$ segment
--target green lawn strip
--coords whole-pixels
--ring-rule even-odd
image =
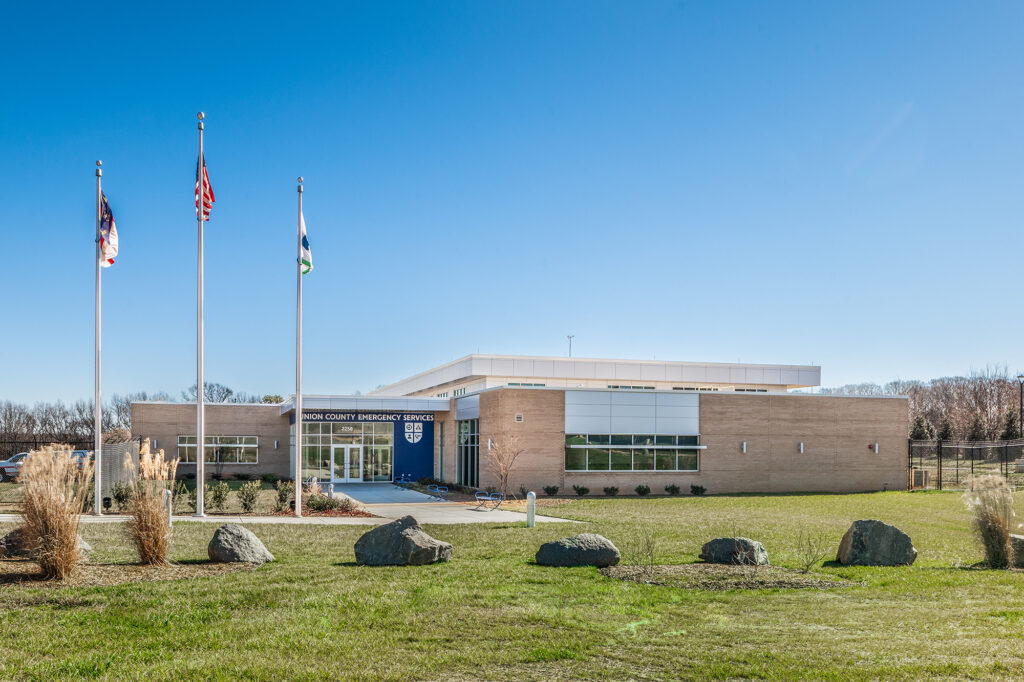
[[[0,679],[107,677],[242,679],[510,679],[745,677],[847,679],[954,677],[1016,678],[1024,675],[1018,632],[1024,622],[1024,573],[961,569],[981,559],[958,494],[886,494],[582,500],[543,512],[584,521],[578,524],[428,526],[426,531],[456,547],[453,562],[425,567],[355,567],[352,545],[365,526],[252,525],[279,561],[250,571],[197,579],[104,587],[45,589],[20,586],[0,586]],[[719,534],[743,534],[763,541],[776,565],[796,567],[795,538],[800,530],[824,531],[836,545],[850,521],[877,517],[909,532],[921,554],[917,565],[900,568],[817,566],[816,573],[858,581],[861,585],[833,590],[696,591],[613,580],[589,568],[555,569],[533,565],[531,556],[542,542],[586,529],[624,543],[640,521],[656,529],[659,563],[693,562],[703,542]],[[118,525],[85,524],[82,535],[95,547],[94,561],[132,561],[133,553]],[[203,560],[215,525],[182,522],[175,525],[173,556],[176,561]]]

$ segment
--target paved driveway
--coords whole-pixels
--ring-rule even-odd
[[[390,483],[337,484],[334,491],[342,493],[358,501],[372,513],[385,518],[394,519],[411,514],[420,524],[450,524],[504,522],[525,522],[526,513],[498,509],[489,511],[475,510],[471,506],[454,502],[441,502],[432,497],[412,490],[401,488]],[[536,522],[564,522],[569,520],[537,515]]]

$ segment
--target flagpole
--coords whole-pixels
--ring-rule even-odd
[[[101,203],[102,191],[101,187],[102,169],[102,161],[97,160],[95,172],[96,182],[96,212],[95,285],[95,313],[94,414],[94,515],[102,515],[101,468],[102,425],[101,386],[101,262],[102,254],[100,234],[101,226]]]
[[[197,230],[198,234],[197,259],[197,398],[196,421],[196,503],[195,517],[205,517],[204,504],[205,472],[204,372],[204,206],[203,129],[204,112],[198,112],[198,133],[199,155],[197,163]]]
[[[299,176],[297,188],[298,205],[297,228],[297,290],[296,343],[296,378],[295,401],[295,517],[302,517],[302,477],[301,473],[302,457],[302,384],[301,379],[302,373],[302,218],[303,178]]]

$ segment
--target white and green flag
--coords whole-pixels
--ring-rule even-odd
[[[302,266],[302,274],[308,274],[313,268],[310,248],[306,233],[306,225],[304,220],[304,216],[300,212],[301,242],[301,254],[300,259]]]

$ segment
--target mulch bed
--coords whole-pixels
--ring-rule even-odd
[[[830,578],[786,568],[771,566],[760,567],[702,563],[679,565],[663,565],[648,567],[622,565],[605,568],[599,571],[606,576],[627,581],[688,589],[715,591],[738,589],[797,589],[801,588],[828,589],[855,586],[857,582]]]
[[[313,511],[304,506],[303,509],[303,517],[348,517],[371,518],[376,518],[378,516],[362,509],[357,509],[350,511],[337,510]],[[294,517],[294,512],[290,510],[286,511],[270,513],[273,516],[277,516]]]
[[[188,579],[214,576],[253,569],[256,565],[241,563],[224,563],[208,562],[177,564],[161,567],[135,564],[82,562],[67,580],[46,580],[41,576],[39,566],[33,561],[25,559],[0,559],[0,586],[13,585],[36,588],[52,588],[115,585],[130,583]]]

